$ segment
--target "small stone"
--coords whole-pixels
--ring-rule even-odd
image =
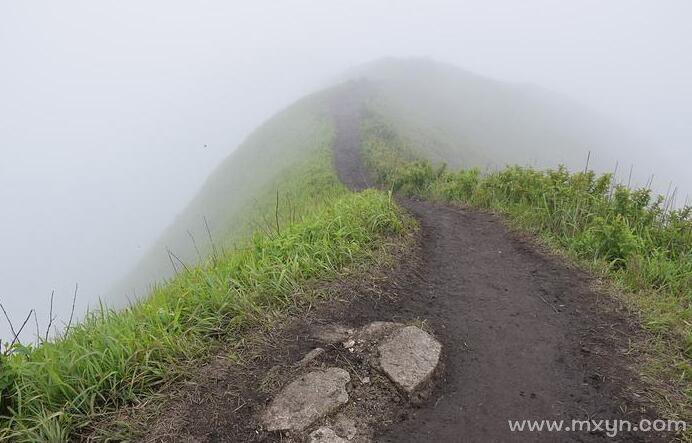
[[[342,414],[341,414],[336,417],[335,422],[333,427],[335,431],[338,436],[346,438],[347,440],[351,440],[355,437],[357,433],[357,429],[354,420]]]
[[[415,326],[408,326],[387,338],[379,347],[379,362],[382,369],[395,384],[408,393],[412,393],[422,386],[430,378],[438,364],[441,351],[441,344],[426,332]]]
[[[325,325],[314,328],[311,332],[311,337],[327,344],[332,344],[345,341],[353,333],[353,329],[348,328],[342,325],[336,324],[332,324],[330,325]]]
[[[323,354],[326,351],[322,348],[315,348],[304,356],[297,364],[297,366],[304,367]]]
[[[377,341],[401,328],[402,328],[406,325],[394,322],[376,321],[363,327],[356,333],[359,339],[363,341]]]
[[[348,394],[346,390],[346,384],[351,380],[348,372],[340,368],[328,368],[330,369],[310,372],[302,376],[288,385],[275,397],[262,417],[262,421],[266,429],[270,431],[301,431],[305,429],[318,419],[332,412],[348,401]]]
[[[350,340],[343,342],[344,349],[345,348],[349,349],[351,348],[355,345],[355,341],[351,339],[352,340]]]
[[[371,380],[370,381],[370,377],[366,377],[368,376],[362,378],[362,383],[365,384],[369,384]]]
[[[321,427],[309,434],[309,443],[347,443],[347,440],[338,436],[331,428],[327,427]]]

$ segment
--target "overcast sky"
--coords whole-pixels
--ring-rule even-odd
[[[81,282],[80,303],[91,303],[134,263],[196,191],[212,168],[266,117],[302,95],[324,85],[348,67],[383,56],[429,56],[494,78],[533,83],[556,90],[607,114],[649,141],[654,157],[671,166],[663,173],[689,185],[683,166],[692,164],[690,125],[692,114],[692,1],[403,1],[152,1],[0,1],[0,299],[17,322],[33,306],[45,320],[50,291],[55,289],[60,313],[65,319],[74,282]],[[0,336],[6,335],[6,325],[0,320]]]

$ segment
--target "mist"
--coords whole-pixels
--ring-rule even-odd
[[[494,79],[541,86],[566,96],[604,116],[641,143],[621,164],[630,165],[642,176],[656,175],[659,190],[672,182],[683,200],[692,187],[692,178],[687,174],[692,158],[689,124],[692,106],[692,29],[688,25],[692,4],[686,1],[638,2],[470,1],[327,2],[310,1],[268,2],[80,1],[46,2],[3,2],[0,8],[0,300],[16,327],[33,307],[43,328],[48,324],[50,295],[55,290],[54,314],[58,325],[68,321],[75,284],[79,283],[77,316],[99,304],[100,297],[131,269],[201,187],[206,177],[253,129],[278,110],[306,94],[333,83],[354,66],[382,57],[430,57]],[[0,316],[0,338],[7,340],[10,328]]]

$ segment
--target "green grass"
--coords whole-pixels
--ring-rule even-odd
[[[253,191],[253,198],[239,208],[236,214],[228,219],[224,227],[214,233],[225,246],[244,242],[256,232],[273,233],[285,225],[298,222],[311,213],[322,208],[326,201],[334,200],[349,192],[338,179],[332,168],[333,158],[331,148],[331,132],[320,135],[326,141],[310,152],[311,158],[294,166],[290,169],[279,172],[276,177]]]
[[[0,437],[21,441],[64,441],[88,425],[93,418],[146,396],[167,380],[179,361],[199,359],[211,353],[220,340],[233,340],[248,326],[258,321],[271,311],[284,309],[296,303],[294,295],[302,284],[311,280],[331,276],[347,264],[369,258],[381,238],[403,232],[404,222],[396,207],[384,193],[367,191],[360,194],[345,194],[295,223],[271,234],[257,233],[249,244],[249,248],[213,257],[207,263],[189,268],[155,290],[148,299],[125,310],[117,312],[104,310],[93,314],[64,337],[34,349],[16,348],[13,355],[2,360],[1,397],[4,429]]]
[[[626,294],[647,329],[665,340],[675,371],[690,396],[692,345],[692,208],[670,209],[662,196],[653,197],[648,189],[633,190],[613,183],[609,173],[598,176],[591,171],[571,173],[561,167],[553,170],[540,170],[515,166],[493,173],[483,174],[477,169],[450,171],[421,159],[412,145],[373,117],[364,124],[364,154],[382,183],[401,193],[458,203],[502,213],[516,226],[535,234],[554,247],[607,278]]]

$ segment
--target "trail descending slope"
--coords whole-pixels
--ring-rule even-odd
[[[430,202],[402,200],[401,204],[420,222],[422,238],[418,269],[406,276],[393,276],[400,288],[396,317],[426,320],[443,343],[445,371],[432,398],[400,423],[382,431],[376,441],[474,441],[589,441],[606,439],[605,426],[592,432],[511,432],[507,420],[563,420],[567,428],[573,420],[629,420],[635,424],[642,418],[654,419],[654,414],[629,399],[626,391],[633,379],[627,355],[629,336],[636,334],[636,328],[607,296],[602,296],[590,289],[590,277],[539,251],[532,245],[507,229],[496,216]],[[363,167],[360,159],[357,129],[354,103],[350,99],[336,114],[335,164],[344,183],[356,189],[362,188]],[[629,441],[666,439],[663,435],[623,432],[617,433],[616,439]]]
[[[334,162],[339,178],[348,188],[358,191],[368,188],[370,184],[367,172],[361,159],[359,149],[352,149],[361,145],[360,128],[361,116],[363,112],[362,105],[366,97],[367,85],[362,84],[343,88],[336,93],[337,99],[333,101],[331,109],[334,119],[336,137],[334,141]]]

